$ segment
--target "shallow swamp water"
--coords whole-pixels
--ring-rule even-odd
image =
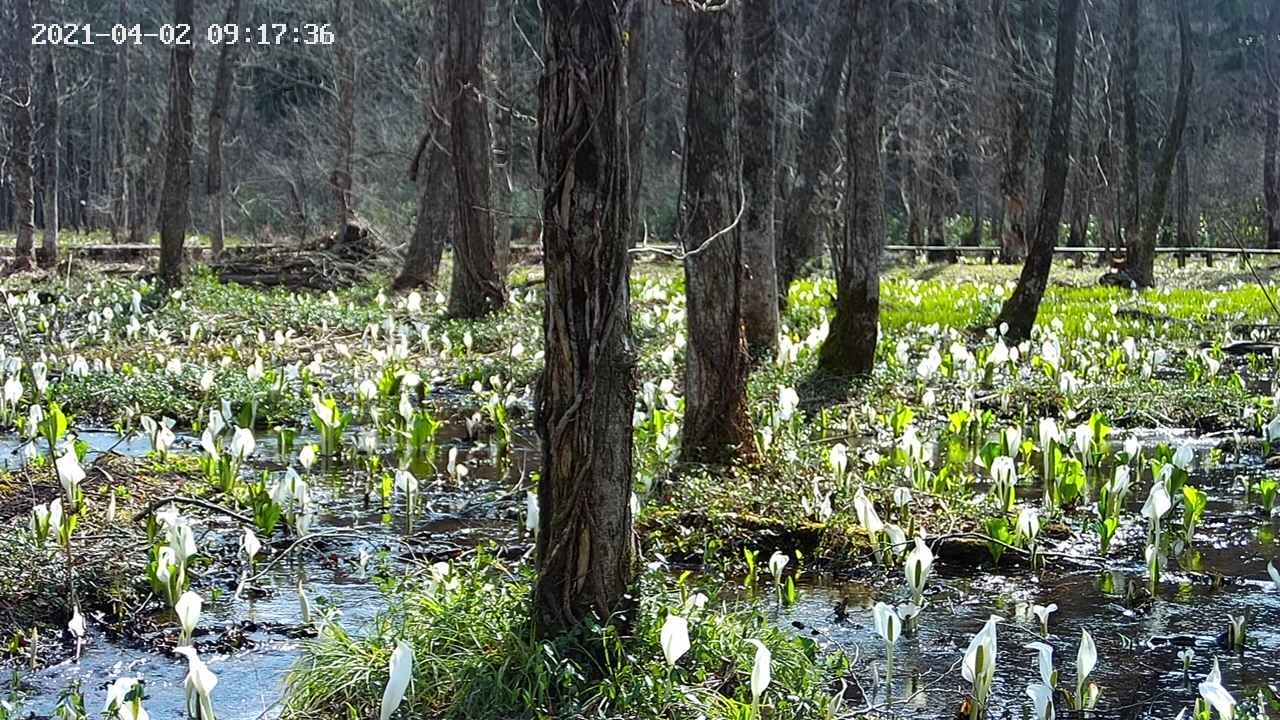
[[[1258,456],[1245,455],[1192,474],[1192,481],[1211,496],[1207,512],[1185,567],[1174,562],[1163,577],[1158,598],[1144,597],[1146,570],[1141,558],[1144,530],[1131,516],[1118,534],[1106,562],[1052,562],[1037,573],[1006,560],[1002,567],[949,564],[945,552],[939,553],[916,635],[898,640],[891,685],[883,677],[884,646],[873,629],[871,608],[877,601],[900,602],[907,600],[900,567],[885,569],[869,565],[843,578],[817,576],[802,585],[797,605],[776,611],[778,623],[856,658],[845,705],[875,717],[950,718],[959,710],[968,688],[960,674],[960,660],[969,641],[991,614],[1000,616],[998,661],[991,705],[992,717],[1028,717],[1030,706],[1023,689],[1037,678],[1035,652],[1022,646],[1040,639],[1053,645],[1062,688],[1075,685],[1075,652],[1084,628],[1097,642],[1099,661],[1092,678],[1103,690],[1094,717],[1171,718],[1195,700],[1197,684],[1218,658],[1225,683],[1241,700],[1268,686],[1273,697],[1280,682],[1280,593],[1267,578],[1266,565],[1280,554],[1280,521],[1245,501],[1238,478],[1267,472]],[[423,505],[410,528],[399,497],[386,512],[337,466],[312,487],[321,510],[306,546],[284,556],[291,541],[278,539],[242,598],[234,597],[239,571],[216,564],[192,585],[206,600],[194,644],[219,680],[214,696],[219,717],[228,720],[278,717],[282,680],[310,631],[296,587],[304,586],[312,615],[324,613],[355,634],[387,604],[374,576],[381,562],[394,573],[407,565],[457,557],[481,542],[495,541],[516,557],[528,550],[529,538],[521,536],[523,491],[518,484],[538,460],[527,437],[515,450],[507,474],[499,479],[486,446],[468,442],[464,425],[450,424],[440,434],[441,469],[452,446],[472,469],[464,485],[422,482]],[[149,619],[150,642],[127,639],[99,622],[92,622],[80,656],[31,673],[15,666],[25,711],[42,718],[52,712],[65,688],[78,681],[91,714],[101,708],[107,684],[124,674],[146,677],[147,708],[156,719],[183,716],[186,661],[170,652],[176,631],[170,612],[162,610]],[[215,516],[199,542],[203,552],[235,554],[236,523]],[[1071,538],[1045,544],[1044,551],[1093,556],[1097,551],[1096,536],[1073,520]],[[82,432],[94,452],[146,453],[146,440],[121,441],[109,432]],[[1222,639],[1230,615],[1248,615],[1248,644],[1243,652],[1228,651]],[[1203,461],[1215,442],[1153,431],[1138,434],[1145,446],[1168,441],[1191,442]],[[258,468],[281,469],[285,464],[271,441],[264,438],[255,457]],[[1031,603],[1056,603],[1045,639],[1029,609]],[[195,439],[179,436],[175,452],[199,452]],[[1190,647],[1196,654],[1186,675],[1178,653]],[[1128,503],[1135,514],[1145,494],[1145,482]],[[2,456],[13,459],[12,447],[0,444]],[[1074,716],[1062,707],[1058,717]]]

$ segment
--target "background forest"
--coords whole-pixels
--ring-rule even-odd
[[[361,218],[396,245],[410,236],[421,195],[449,192],[437,179],[423,177],[416,188],[407,173],[423,135],[434,125],[432,69],[443,51],[440,3],[339,0],[334,3],[263,1],[197,5],[196,32],[238,16],[242,25],[330,23],[340,41],[332,46],[241,44],[223,56],[218,47],[197,41],[194,62],[193,234],[210,235],[215,224],[208,206],[211,122],[220,115],[226,233],[250,241],[309,237],[332,231],[332,177],[349,124],[353,204]],[[1056,6],[1043,0],[905,0],[893,3],[881,96],[890,244],[992,244],[1033,224],[1050,95]],[[56,173],[61,222],[71,229],[142,241],[157,222],[167,89],[168,49],[155,40],[120,46],[100,41],[91,46],[33,47],[37,225]],[[1277,190],[1277,50],[1262,43],[1263,32],[1280,24],[1275,8],[1264,0],[1190,2],[1195,76],[1161,245],[1231,244],[1228,231],[1250,245],[1280,246]],[[1171,2],[1084,2],[1064,243],[1117,247],[1125,227],[1134,227],[1169,125],[1178,83],[1179,38]],[[776,55],[778,223],[788,229],[839,222],[844,104],[830,99],[840,88],[849,45],[846,12],[837,0],[793,0],[784,4],[768,36],[743,43],[748,63]],[[491,127],[494,213],[499,231],[531,242],[537,235],[536,92],[543,41],[536,2],[501,0],[485,7],[483,50],[485,105]],[[666,4],[633,2],[627,18],[630,85],[628,97],[641,216],[635,232],[665,243],[675,234],[687,82],[678,13]],[[109,3],[42,0],[33,9],[34,18],[99,25],[171,22],[169,3],[132,0]],[[0,156],[0,227],[14,227],[13,153]],[[13,148],[13,102],[5,102],[0,149]],[[12,97],[18,52],[6,52],[2,87]],[[231,63],[229,93],[219,98],[217,70],[223,61]],[[352,70],[349,120],[344,119],[343,67]],[[4,4],[4,27],[16,29],[15,3]],[[58,163],[47,149],[57,136]],[[813,233],[783,232],[789,239]]]

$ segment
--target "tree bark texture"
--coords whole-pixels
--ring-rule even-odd
[[[12,30],[11,65],[12,88],[6,93],[11,104],[11,132],[10,153],[11,173],[14,190],[16,236],[15,255],[11,268],[15,270],[31,269],[34,263],[34,173],[32,160],[33,126],[31,109],[33,96],[32,89],[31,29],[33,20],[30,0],[15,0],[15,23]]]
[[[1194,73],[1192,38],[1187,0],[1176,0],[1176,11],[1180,42],[1180,60],[1178,88],[1168,127],[1153,174],[1150,199],[1137,243],[1130,243],[1125,268],[1132,281],[1140,287],[1153,287],[1155,283],[1154,267],[1157,238],[1166,216],[1169,194],[1187,120]]]
[[[777,287],[781,307],[785,306],[791,283],[799,277],[805,266],[818,252],[821,221],[815,205],[824,177],[833,172],[838,154],[831,145],[835,130],[853,30],[848,14],[840,13],[828,47],[820,87],[804,124],[796,162],[797,167],[796,184],[786,201],[781,233],[776,242]]]
[[[440,107],[444,81],[446,26],[444,12],[428,4],[423,7],[426,14],[425,47],[423,51],[422,70],[424,135],[420,141],[409,171],[409,179],[417,184],[418,198],[414,230],[402,269],[393,282],[393,288],[399,290],[414,288],[426,289],[435,287],[450,216],[455,206],[452,183],[439,181],[452,176],[453,168],[448,149],[449,127],[443,113],[449,109]]]
[[[53,267],[57,265],[59,228],[59,178],[61,171],[60,155],[61,151],[61,125],[60,88],[56,56],[58,49],[51,45],[45,45],[41,51],[42,77],[40,96],[42,175],[43,223],[42,242],[37,254],[40,265],[44,267]],[[40,7],[43,18],[53,18],[49,0],[42,0]]]
[[[1058,23],[1053,95],[1044,163],[1044,186],[1033,243],[1014,292],[1002,307],[998,323],[1007,325],[1006,337],[1018,342],[1029,338],[1047,283],[1060,228],[1066,185],[1070,168],[1070,144],[1078,36],[1077,32],[1081,0],[1060,0],[1058,6]]]
[[[735,86],[738,54],[736,4],[714,12],[690,11],[685,20],[685,39],[689,70],[683,195],[681,204],[680,235],[688,254],[684,258],[687,295],[688,338],[685,371],[686,411],[682,440],[682,459],[693,462],[723,463],[754,448],[754,436],[748,411],[746,382],[750,363],[743,330],[742,299],[746,271],[742,255],[741,220],[745,211]]]
[[[881,117],[880,108],[881,64],[889,7],[878,0],[847,0],[853,31],[846,113],[846,140],[847,144],[844,240],[832,249],[836,269],[837,295],[829,333],[819,351],[818,368],[827,374],[839,376],[859,376],[869,374],[873,368],[878,335],[880,300],[880,259],[886,234],[881,147]]]
[[[171,54],[169,77],[169,98],[167,128],[167,148],[164,167],[164,187],[161,201],[160,222],[161,250],[159,268],[159,282],[168,287],[176,287],[182,283],[185,266],[185,234],[190,224],[191,171],[193,136],[193,84],[192,67],[195,44],[174,45]],[[174,0],[175,24],[194,27],[193,0]]]
[[[546,288],[544,311],[544,363],[538,419],[544,466],[538,489],[540,518],[535,555],[539,574],[534,589],[534,619],[541,637],[569,632],[589,618],[608,623],[627,604],[626,595],[634,573],[635,549],[630,504],[632,481],[632,416],[635,401],[634,352],[631,336],[628,247],[630,218],[625,105],[626,59],[617,5],[589,0],[544,0],[544,74],[540,86],[538,154],[543,180],[543,235]]]
[[[510,263],[514,205],[514,185],[513,164],[515,155],[514,108],[518,91],[515,79],[515,60],[514,29],[515,21],[515,0],[502,0],[498,4],[498,16],[495,23],[498,47],[497,59],[500,102],[495,109],[495,121],[496,135],[494,149],[495,172],[493,181],[495,262],[499,277],[506,278]]]
[[[1006,263],[1015,263],[1023,259],[1027,252],[1028,185],[1027,170],[1028,159],[1031,149],[1032,119],[1029,104],[1029,85],[1032,79],[1025,37],[1019,38],[1012,18],[1008,0],[994,0],[992,5],[997,36],[1005,64],[1001,103],[1001,116],[1005,134],[1002,151],[1001,192],[1005,203],[1004,226],[1001,230],[1000,261]],[[1024,4],[1023,13],[1033,12],[1030,4]]]
[[[489,196],[491,164],[489,131],[484,100],[484,84],[481,69],[484,3],[473,0],[449,0],[448,9],[449,32],[447,70],[448,75],[447,90],[450,99],[451,147],[456,185],[459,234],[455,237],[452,282],[448,311],[454,317],[477,318],[501,308],[505,302],[504,284],[497,272]]]
[[[123,43],[116,50],[116,73],[113,86],[117,101],[115,109],[115,125],[121,130],[116,134],[111,171],[113,188],[111,193],[113,234],[117,238],[127,236],[130,243],[142,243],[148,240],[149,231],[148,224],[149,220],[139,208],[135,187],[138,183],[130,167],[130,149],[134,142],[134,136],[146,133],[145,127],[140,131],[134,127],[130,113],[130,43]],[[119,0],[118,15],[122,22],[129,18],[128,0]]]
[[[222,255],[225,244],[224,190],[222,150],[222,136],[231,88],[234,81],[234,69],[232,60],[233,44],[225,43],[220,47],[216,72],[214,93],[208,117],[207,130],[207,155],[205,192],[208,200],[211,228],[211,254],[215,259]],[[224,23],[229,25],[239,22],[240,0],[229,0]]]
[[[743,5],[741,57],[744,70],[740,87],[742,172],[746,203],[741,235],[744,261],[747,271],[743,293],[743,320],[748,350],[756,358],[770,358],[777,350],[779,327],[778,287],[775,261],[775,203],[777,170],[775,89],[778,61],[777,0],[747,0]]]
[[[633,214],[632,235],[642,240],[645,231],[643,189],[648,142],[649,100],[649,55],[652,0],[631,0],[626,35],[626,48],[628,64],[626,79],[628,92],[626,115],[628,126],[629,202]]]

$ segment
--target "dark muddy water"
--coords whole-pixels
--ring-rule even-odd
[[[1266,472],[1256,458],[1229,459],[1226,465],[1193,474],[1191,482],[1211,495],[1207,515],[1184,567],[1172,560],[1156,599],[1130,597],[1146,586],[1142,526],[1131,516],[1117,536],[1104,568],[1058,564],[1037,573],[1015,567],[949,567],[945,552],[939,553],[917,635],[898,640],[891,688],[881,674],[885,648],[873,629],[871,608],[876,601],[904,602],[907,598],[900,567],[885,571],[870,568],[858,582],[825,580],[803,589],[798,606],[779,613],[779,622],[859,657],[847,707],[876,709],[883,715],[906,718],[952,718],[968,689],[958,669],[967,644],[990,615],[1000,615],[998,667],[992,693],[992,717],[1031,717],[1025,686],[1038,678],[1035,653],[1022,645],[1042,639],[1054,647],[1060,687],[1074,687],[1076,651],[1083,628],[1096,639],[1099,661],[1091,678],[1103,688],[1095,718],[1171,718],[1194,701],[1197,685],[1217,657],[1226,687],[1240,700],[1280,681],[1280,595],[1267,578],[1266,562],[1280,562],[1280,519],[1267,517],[1245,500],[1238,479]],[[527,450],[516,450],[507,477],[497,478],[487,450],[465,442],[465,429],[453,426],[441,436],[441,472],[451,445],[472,470],[463,484],[422,482],[422,508],[409,529],[400,495],[384,510],[344,468],[334,468],[311,486],[321,511],[314,528],[317,541],[255,583],[266,592],[259,597],[233,598],[235,570],[219,570],[194,585],[206,601],[195,645],[219,681],[214,697],[220,719],[239,720],[278,716],[281,684],[305,637],[296,586],[301,576],[315,613],[330,612],[339,625],[357,633],[386,603],[357,563],[362,552],[389,557],[392,568],[439,559],[487,539],[518,543],[523,492],[514,488],[537,458]],[[181,717],[186,660],[113,640],[92,622],[81,659],[22,676],[28,712],[48,714],[63,689],[78,679],[91,712],[101,708],[109,682],[123,675],[142,675],[147,681],[147,708],[156,719]],[[1229,614],[1249,617],[1249,641],[1243,653],[1227,650],[1221,642]],[[1190,441],[1203,461],[1214,443],[1162,431],[1139,433],[1143,445]],[[1097,554],[1096,536],[1080,524],[1073,539],[1043,548]],[[213,530],[201,539],[201,549],[234,548],[235,530],[214,520]],[[1045,639],[1029,609],[1032,603],[1057,605]],[[264,465],[281,464],[271,440],[262,439],[256,459]],[[81,434],[97,452],[114,445],[116,437]],[[1189,675],[1184,675],[1178,653],[1188,647],[1196,652]],[[119,452],[146,452],[144,440],[117,446]],[[1147,493],[1143,482],[1130,500],[1135,513]],[[153,646],[172,647],[172,638],[161,633]],[[161,614],[156,623],[170,633],[174,623]],[[1058,717],[1074,716],[1059,702]],[[835,606],[847,608],[847,616],[836,618]]]

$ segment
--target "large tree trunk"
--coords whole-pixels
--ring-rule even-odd
[[[687,134],[684,161],[684,195],[681,202],[680,235],[688,253],[684,260],[687,291],[686,411],[682,440],[682,457],[685,461],[719,463],[753,450],[754,436],[748,411],[746,382],[750,363],[743,330],[742,297],[746,270],[743,263],[740,220],[744,211],[735,84],[738,53],[736,3],[716,12],[693,11],[684,21],[688,69]]]
[[[334,193],[337,237],[345,237],[347,225],[354,219],[353,172],[355,136],[354,114],[355,96],[355,84],[354,21],[352,15],[352,0],[334,0],[333,15],[338,28],[338,39],[335,47],[337,103],[335,119],[335,164],[330,175],[330,183]]]
[[[843,242],[833,247],[837,286],[836,305],[828,336],[819,350],[818,366],[825,373],[841,376],[856,376],[869,374],[873,367],[878,335],[880,296],[880,260],[886,233],[884,210],[883,173],[881,154],[881,118],[879,101],[884,38],[889,8],[880,0],[847,0],[849,17],[853,27],[853,45],[850,57],[849,89],[846,98],[846,140],[847,144],[845,218]]]
[[[1191,32],[1187,0],[1177,0],[1176,10],[1181,52],[1178,89],[1167,132],[1161,147],[1161,154],[1153,173],[1150,201],[1137,243],[1131,243],[1126,258],[1125,269],[1131,280],[1140,287],[1153,287],[1155,283],[1154,269],[1157,238],[1166,214],[1168,197],[1174,170],[1182,145],[1182,139],[1187,120],[1194,73]]]
[[[476,0],[449,0],[448,9],[449,34],[447,68],[448,77],[447,92],[450,98],[451,148],[456,185],[459,232],[455,239],[452,285],[448,308],[449,315],[462,318],[477,318],[501,308],[505,302],[504,282],[497,272],[489,198],[491,159],[489,132],[484,101],[484,83],[481,68],[484,3]]]
[[[191,170],[193,135],[193,84],[192,67],[195,44],[175,44],[171,52],[167,130],[167,149],[164,165],[164,186],[161,200],[160,223],[161,249],[158,277],[162,285],[172,288],[182,284],[185,262],[185,235],[190,223]],[[193,26],[193,0],[174,0],[175,24]]]
[[[59,188],[61,123],[60,90],[56,60],[57,48],[47,44],[42,50],[42,77],[40,101],[42,136],[40,144],[43,162],[41,166],[44,228],[38,256],[39,264],[47,268],[56,266],[58,258],[59,214]],[[42,0],[40,7],[44,18],[54,17],[48,0]]]
[[[493,197],[495,207],[494,222],[495,264],[499,277],[506,278],[509,269],[511,249],[514,205],[514,188],[513,165],[515,155],[514,110],[517,94],[514,69],[515,0],[501,0],[496,24],[498,47],[498,79],[501,102],[496,109],[495,167]]]
[[[642,241],[646,228],[643,195],[642,191],[646,166],[649,108],[649,31],[652,0],[631,0],[626,37],[626,47],[628,64],[626,78],[628,95],[626,115],[628,126],[629,200],[633,215],[632,229],[633,237],[639,235]]]
[[[32,69],[30,36],[33,21],[30,0],[15,0],[15,21],[12,31],[11,64],[12,88],[5,93],[11,103],[12,131],[10,160],[14,190],[16,237],[15,256],[10,269],[23,270],[33,268],[34,254],[34,188],[32,156]]]
[[[440,262],[453,204],[452,183],[441,181],[452,174],[452,165],[448,151],[449,129],[438,103],[443,94],[445,24],[444,12],[428,3],[423,6],[426,18],[422,71],[424,133],[410,168],[409,179],[417,184],[418,199],[414,230],[402,270],[393,282],[393,289],[434,288],[437,281]]]
[[[1004,222],[1000,237],[1000,262],[1015,263],[1023,259],[1028,251],[1026,233],[1028,214],[1027,179],[1027,167],[1031,146],[1032,119],[1029,104],[1029,86],[1032,81],[1026,37],[1019,40],[1008,4],[1009,0],[994,0],[992,4],[995,27],[999,43],[1003,50],[1004,75],[1001,104],[1001,113],[1005,134],[1002,150],[1002,167],[1000,186],[1005,205]],[[1029,4],[1024,4],[1023,13],[1034,12]],[[1023,28],[1028,24],[1024,16]]]
[[[777,348],[779,325],[778,291],[775,261],[775,197],[777,170],[774,91],[778,64],[777,11],[776,0],[748,0],[743,6],[741,58],[745,68],[740,86],[742,178],[746,201],[742,230],[743,259],[747,270],[743,292],[743,320],[748,348],[753,357],[762,358],[772,357]]]
[[[776,245],[778,279],[777,284],[780,306],[785,307],[790,286],[817,252],[819,243],[819,217],[814,205],[824,177],[833,170],[838,153],[831,146],[836,124],[845,69],[849,56],[852,33],[851,21],[843,14],[837,14],[837,26],[831,37],[819,90],[804,124],[797,159],[796,185],[787,198],[781,234]]]
[[[207,157],[205,190],[208,200],[211,229],[211,255],[215,260],[222,254],[225,244],[224,192],[223,183],[222,138],[226,110],[234,77],[231,55],[233,48],[232,43],[225,43],[220,47],[216,74],[214,94],[209,112],[207,130]],[[228,25],[238,23],[240,11],[240,0],[229,0],[224,23]]]
[[[629,222],[625,96],[625,59],[617,5],[586,0],[543,0],[545,73],[540,86],[539,157],[544,184],[543,233],[545,278],[544,331],[545,358],[538,417],[544,464],[538,487],[540,521],[535,554],[538,572],[534,593],[534,619],[541,637],[568,633],[585,621],[610,622],[626,604],[634,569],[635,551],[630,505],[632,478],[632,415],[635,401],[634,354],[629,303]]]
[[[1060,228],[1065,191],[1070,165],[1070,145],[1076,63],[1077,31],[1081,0],[1059,0],[1057,42],[1054,75],[1054,89],[1044,163],[1044,186],[1033,243],[1014,292],[1001,309],[998,323],[1007,324],[1006,337],[1019,342],[1029,338],[1047,283]]]

